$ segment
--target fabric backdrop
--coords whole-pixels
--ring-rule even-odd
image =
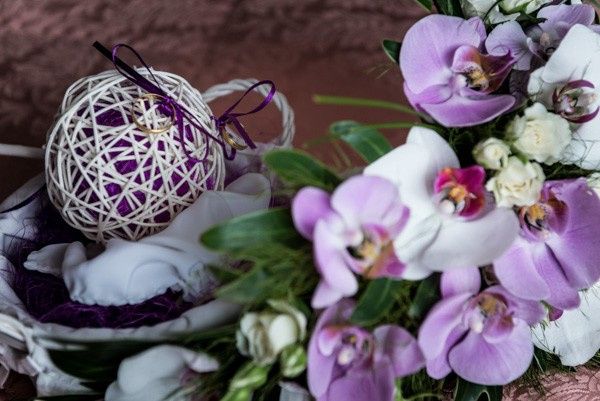
[[[400,72],[380,51],[380,40],[384,38],[401,39],[404,33],[425,12],[407,0],[46,0],[0,0],[0,142],[41,147],[66,88],[78,78],[110,68],[110,64],[90,46],[96,39],[108,46],[121,42],[133,45],[153,67],[182,75],[199,90],[236,78],[272,79],[288,98],[296,113],[298,146],[325,133],[329,123],[339,119],[353,119],[366,122],[397,121],[408,117],[391,112],[314,105],[312,98],[315,93],[379,98],[392,101],[403,101]],[[545,384],[548,392],[543,396],[516,387],[507,392],[506,400],[600,401],[600,373],[580,369],[577,375],[549,377]],[[28,178],[42,171],[42,161],[0,157],[0,198],[4,198]],[[278,114],[272,107],[252,120],[248,125],[259,141],[277,134]],[[22,378],[12,377],[11,386],[0,399],[21,400],[27,392],[27,383]],[[395,131],[388,134],[393,143],[401,143],[406,133]],[[213,107],[217,115],[230,100],[226,99]]]

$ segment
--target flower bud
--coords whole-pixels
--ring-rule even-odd
[[[299,376],[306,369],[307,363],[307,357],[306,352],[303,346],[299,345],[293,345],[285,348],[282,352],[280,356],[280,360],[281,370],[283,376],[289,378],[293,378]]]
[[[473,151],[473,156],[478,164],[488,169],[498,170],[505,166],[511,153],[510,147],[506,143],[499,139],[495,138],[488,138],[488,139],[476,145]]]

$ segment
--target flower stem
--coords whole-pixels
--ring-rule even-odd
[[[357,98],[337,96],[317,95],[313,95],[313,100],[316,104],[325,105],[338,105],[357,106],[377,108],[394,110],[415,115],[419,115],[419,113],[407,106],[397,103],[374,99]]]

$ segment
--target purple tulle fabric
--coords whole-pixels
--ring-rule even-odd
[[[50,244],[77,241],[87,242],[83,236],[64,222],[58,213],[47,200],[44,187],[35,196],[42,197],[43,201],[34,223],[38,230],[37,238],[30,240],[14,237],[5,250],[5,256],[13,263],[14,268],[10,273],[9,281],[14,291],[34,318],[44,323],[55,323],[76,328],[127,328],[153,325],[179,317],[183,313],[194,305],[183,300],[180,293],[168,292],[136,305],[112,306],[86,305],[71,300],[67,289],[62,279],[51,275],[25,269],[23,265],[29,253]]]

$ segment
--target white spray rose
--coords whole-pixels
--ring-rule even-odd
[[[514,140],[513,146],[525,156],[540,163],[552,164],[558,161],[562,158],[564,151],[571,141],[572,135],[568,121],[558,115],[548,111],[544,105],[540,103],[537,103],[526,109],[522,117],[517,117],[507,126],[507,133],[510,138]]]
[[[523,206],[530,206],[538,201],[544,182],[545,176],[540,165],[532,162],[524,162],[515,156],[511,156],[508,160],[506,167],[501,170],[492,178],[486,184],[486,189],[493,192],[497,205],[502,207]]]
[[[258,313],[253,312],[247,313],[242,317],[237,335],[237,348],[241,354],[250,357],[259,364],[270,364],[274,362],[283,349],[304,339],[306,335],[307,318],[302,313],[287,303],[281,301],[269,300],[268,303],[272,310]]]
[[[497,138],[488,138],[488,139],[477,144],[473,151],[473,156],[478,164],[488,169],[498,170],[505,166],[511,153],[510,147],[503,141]]]
[[[553,0],[503,0],[499,2],[496,0],[459,0],[465,17],[479,17],[485,20],[486,23],[497,24],[508,21],[515,20],[519,17],[521,11],[528,13],[532,13],[543,5],[551,2]]]

